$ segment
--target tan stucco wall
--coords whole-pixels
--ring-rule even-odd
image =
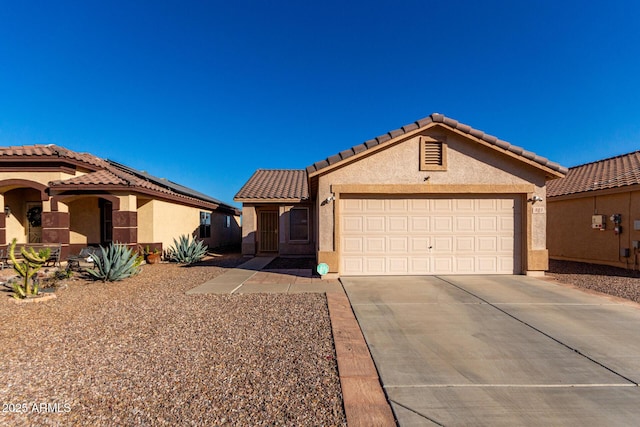
[[[549,235],[548,239],[549,257],[556,259],[561,259],[631,268],[638,266],[639,251],[632,248],[632,241],[640,241],[640,230],[634,230],[634,220],[640,220],[640,188],[634,191],[616,192],[601,192],[585,194],[578,197],[554,198],[549,200],[547,220]],[[600,231],[591,227],[592,215],[606,215],[606,230]],[[618,235],[614,231],[614,224],[610,218],[614,214],[622,214],[622,231]],[[620,257],[620,248],[630,248],[630,258]]]
[[[173,240],[183,234],[192,235],[197,235],[200,222],[200,209],[185,206],[157,200],[153,200],[144,205],[144,210],[138,212],[138,232],[151,224],[151,233],[146,232],[142,237],[139,233],[138,241],[149,243],[162,243],[164,249],[174,245]]]
[[[81,244],[85,245],[92,244],[100,244],[101,237],[100,234],[100,218],[99,199],[96,197],[82,198],[69,202],[68,206],[71,213],[69,217],[70,223],[70,244]],[[63,205],[61,202],[59,206]]]
[[[202,209],[156,200],[138,200],[138,215],[137,219],[138,227],[138,241],[146,243],[161,243],[165,249],[174,245],[173,239],[185,234],[199,238],[200,216]],[[202,239],[211,248],[230,245],[237,245],[241,242],[239,216],[230,215],[230,228],[224,228],[227,214],[212,211],[211,220],[211,238]]]
[[[79,176],[85,174],[82,172],[78,172],[75,174],[70,174],[60,171],[50,171],[46,172],[30,171],[18,171],[4,172],[0,171],[0,181],[8,179],[22,179],[37,182],[46,186],[50,181],[59,180],[63,180],[71,178],[75,176]]]
[[[445,137],[447,144],[447,171],[419,171],[419,135],[412,136],[394,145],[371,154],[345,166],[334,169],[326,174],[320,174],[318,180],[318,198],[317,202],[319,235],[318,240],[319,259],[338,259],[331,254],[339,249],[335,243],[340,240],[334,236],[334,225],[335,209],[341,192],[359,192],[358,186],[368,192],[374,192],[416,194],[497,193],[521,194],[524,201],[535,194],[545,199],[545,173],[541,170],[452,132],[446,132],[440,129],[437,133],[432,130],[424,133],[439,138]],[[525,202],[522,228],[523,260],[531,262],[525,268],[531,270],[545,269],[547,264],[541,261],[541,252],[529,257],[531,251],[545,251],[546,247],[546,201],[535,203],[536,209],[533,214],[532,204]],[[337,200],[322,206],[321,202],[337,190]],[[330,266],[333,272],[337,266]]]
[[[242,255],[255,255],[256,251],[256,236],[257,224],[256,205],[248,203],[244,203],[242,209]]]

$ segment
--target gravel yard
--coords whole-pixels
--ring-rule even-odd
[[[0,332],[0,402],[3,406],[0,425],[275,425],[320,426],[346,425],[334,348],[325,296],[320,294],[184,295],[185,291],[215,277],[243,260],[237,256],[225,255],[199,266],[187,268],[171,264],[145,265],[142,274],[125,281],[105,284],[77,279],[69,281],[68,288],[58,291],[56,300],[34,304],[16,304],[4,293],[0,293],[0,316],[3,326]],[[15,412],[25,409],[27,414]]]
[[[607,266],[566,261],[550,260],[549,271],[545,274],[563,283],[571,284],[578,287],[593,290],[633,301],[640,303],[640,272],[637,271]]]

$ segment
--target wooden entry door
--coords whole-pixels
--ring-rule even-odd
[[[278,211],[261,211],[259,217],[259,223],[258,227],[259,233],[259,252],[278,252],[278,222],[279,218]]]

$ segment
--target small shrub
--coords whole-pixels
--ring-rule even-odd
[[[181,235],[177,241],[174,237],[174,246],[169,248],[167,252],[169,259],[178,263],[191,264],[200,261],[206,254],[208,247],[203,241],[191,240],[191,237],[187,235]]]
[[[95,268],[86,270],[90,275],[97,280],[108,281],[119,281],[135,275],[139,273],[142,259],[138,254],[123,244],[115,243],[106,248],[100,247],[100,254],[97,256],[93,256]]]

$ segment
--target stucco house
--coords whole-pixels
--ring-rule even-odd
[[[565,178],[550,182],[547,189],[548,223],[548,246],[550,258],[615,266],[626,268],[638,268],[638,259],[640,236],[640,150],[630,153],[585,164],[570,168]]]
[[[165,249],[173,244],[173,239],[182,234],[192,235],[203,240],[211,247],[240,244],[239,209],[203,194],[164,179],[159,178],[112,161],[102,159],[90,154],[75,152],[56,145],[33,145],[25,146],[0,147],[0,245],[8,243],[15,237],[19,243],[61,243],[62,257],[79,252],[81,248],[91,245],[106,245],[114,241]]]
[[[333,155],[302,170],[257,170],[233,199],[243,203],[242,251],[246,255],[275,254],[285,256],[314,255],[318,262],[329,265],[330,276],[343,275],[515,274],[539,274],[549,267],[546,243],[546,182],[563,176],[567,168],[437,113],[425,118]]]

